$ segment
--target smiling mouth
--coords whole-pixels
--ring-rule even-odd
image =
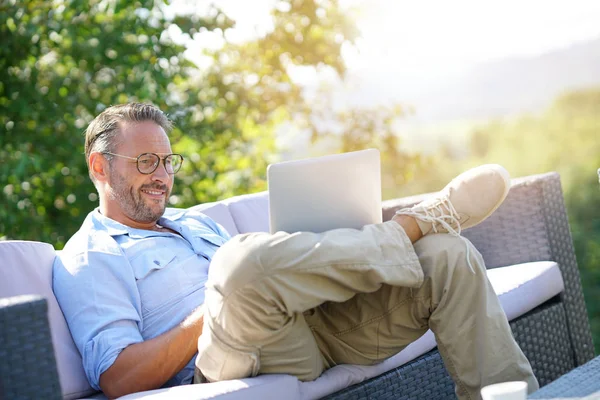
[[[164,196],[166,192],[164,191],[158,190],[154,190],[142,189],[141,191],[144,193],[154,197],[160,197]]]

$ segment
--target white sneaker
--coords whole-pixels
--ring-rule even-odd
[[[488,164],[471,169],[457,176],[441,191],[436,195],[410,208],[402,209],[396,212],[396,214],[414,217],[424,236],[431,232],[438,233],[448,233],[459,237],[462,230],[479,224],[491,215],[502,203],[506,197],[510,188],[510,177],[508,171],[500,165],[494,164]]]

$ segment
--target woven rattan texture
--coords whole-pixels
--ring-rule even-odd
[[[62,399],[61,392],[47,316],[47,305],[45,300],[37,296],[22,296],[0,300],[0,399]]]
[[[572,399],[581,397],[598,399],[600,396],[600,357],[598,357],[563,376],[551,384],[541,389],[529,396],[530,399],[551,399],[564,398]]]
[[[538,307],[532,315],[527,314],[511,322],[511,327],[514,337],[529,360],[540,385],[545,386],[576,367],[568,330],[566,322],[566,317],[563,304],[558,302],[552,302],[551,305],[545,305]]]
[[[514,321],[510,324],[516,340],[532,363],[532,367],[541,385],[547,384],[575,367],[567,330],[565,323],[565,313],[561,303],[554,302],[539,307]],[[330,395],[325,399],[411,399],[421,400],[436,399],[454,399],[454,385],[444,366],[437,350],[433,350],[412,362],[367,381]]]
[[[533,261],[541,261],[550,260],[550,251],[543,206],[543,183],[547,180],[558,179],[558,175],[546,174],[534,176],[534,181],[519,179],[513,180],[511,189],[506,199],[494,214],[478,226],[465,230],[463,235],[468,238],[482,254],[488,269]],[[398,209],[410,206],[432,194],[426,194],[409,198],[386,201],[383,205],[383,215],[384,221],[390,219]]]
[[[550,259],[549,245],[541,202],[541,185],[525,185],[521,184],[513,187],[506,199],[496,212],[481,224],[464,232],[464,236],[468,238],[483,255],[488,269],[527,262]]]
[[[329,400],[334,399],[338,400],[371,399],[426,400],[449,399],[456,398],[454,392],[454,385],[442,362],[440,354],[437,350],[433,350],[408,364],[396,369],[387,372],[370,380],[333,394],[325,398]]]
[[[563,295],[570,336],[577,365],[581,365],[591,359],[594,353],[588,316],[584,301],[579,272],[575,257],[559,176],[556,172],[514,179],[507,199],[492,216],[478,226],[464,231],[464,236],[469,238],[482,254],[489,268],[526,262],[552,260],[557,262],[561,271],[565,285]],[[416,203],[431,194],[383,202],[383,220],[391,218],[396,210]]]
[[[571,234],[565,209],[563,194],[558,174],[551,174],[551,179],[543,180],[543,206],[545,210],[546,229],[549,235],[550,247],[552,255],[551,259],[556,261],[560,267],[565,285],[565,289],[563,293],[565,308],[567,315],[568,325],[574,346],[576,365],[582,365],[593,358],[594,352],[588,317],[583,295],[580,276],[575,256]]]

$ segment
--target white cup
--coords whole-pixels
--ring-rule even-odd
[[[482,400],[526,400],[527,392],[527,382],[521,381],[510,381],[512,382],[507,382],[490,385],[481,389]]]

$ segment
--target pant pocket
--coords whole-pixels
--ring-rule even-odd
[[[195,364],[207,381],[212,382],[257,376],[259,368],[259,354],[258,350],[247,346],[231,346],[221,339],[205,325],[204,330],[198,341],[198,354]]]

